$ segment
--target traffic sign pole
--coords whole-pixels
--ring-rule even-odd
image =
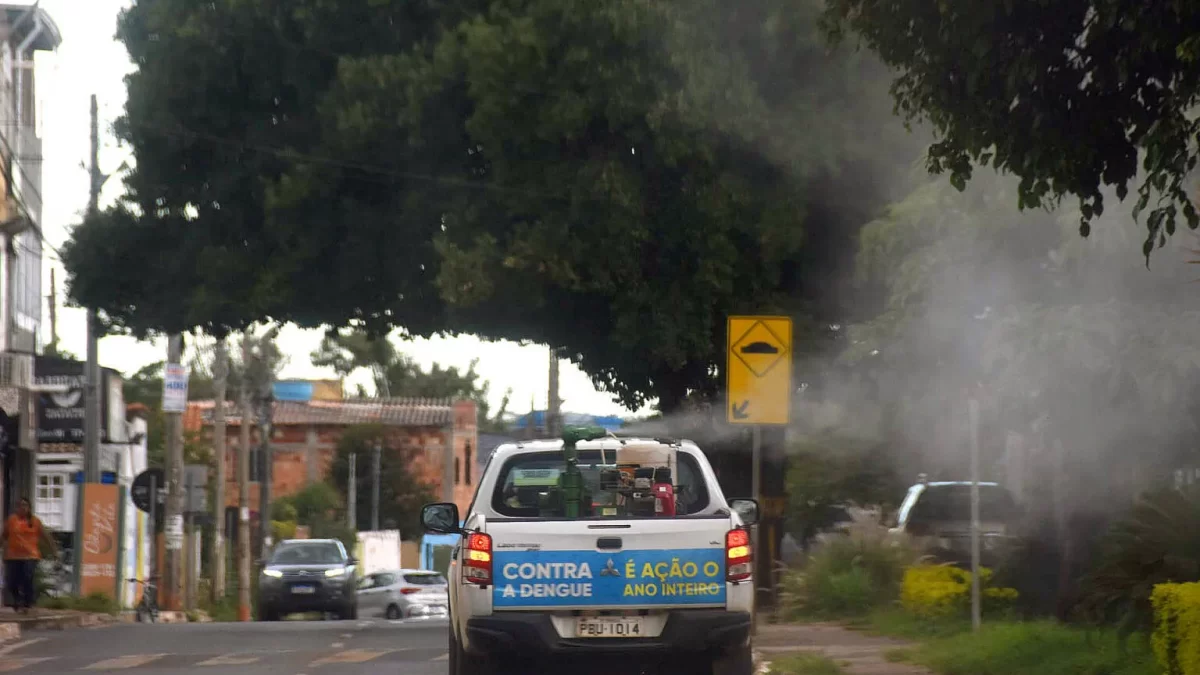
[[[757,610],[760,590],[773,588],[773,555],[763,556],[761,529],[763,525],[762,503],[762,426],[780,426],[788,424],[790,417],[792,382],[792,321],[789,317],[771,316],[730,316],[727,323],[726,399],[727,421],[732,425],[750,425],[752,434],[751,461],[751,495],[760,505],[760,521],[751,528],[753,550],[758,562],[755,584],[754,605]],[[752,632],[758,623],[752,614]],[[772,510],[771,518],[778,518]]]

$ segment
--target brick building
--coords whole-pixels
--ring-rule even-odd
[[[448,477],[452,485],[452,499],[464,512],[473,495],[479,472],[474,460],[478,444],[476,404],[471,400],[427,399],[358,399],[326,400],[315,399],[304,401],[277,400],[274,404],[272,438],[269,443],[273,462],[272,479],[272,499],[287,496],[328,477],[341,434],[354,425],[379,424],[388,428],[386,448],[413,450],[414,460],[410,469],[432,487],[435,495],[445,498],[444,478]],[[235,404],[229,401],[226,405],[227,438],[225,502],[227,506],[238,506],[237,455],[240,436],[241,414]],[[214,400],[190,402],[184,418],[185,429],[201,432],[203,438],[212,439]],[[257,474],[260,428],[256,419],[251,419],[251,513],[257,518],[259,483]],[[444,453],[447,447],[453,448],[453,463],[448,463]],[[360,466],[366,466],[367,458],[362,458]]]

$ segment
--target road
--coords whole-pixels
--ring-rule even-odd
[[[88,629],[26,632],[20,641],[0,648],[0,673],[47,675],[74,672],[119,672],[134,675],[358,675],[390,673],[409,675],[444,675],[447,671],[447,625],[444,619],[416,621],[290,621],[274,623],[124,624]]]

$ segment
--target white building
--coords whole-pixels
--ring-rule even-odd
[[[15,433],[6,432],[0,440],[0,510],[7,514],[20,496],[30,495],[33,487],[37,444],[32,430],[36,398],[30,387],[33,377],[33,355],[38,351],[42,309],[42,142],[38,124],[34,53],[55,50],[62,40],[57,27],[46,11],[31,5],[0,4],[0,98],[0,293],[0,421],[10,428],[15,421]]]

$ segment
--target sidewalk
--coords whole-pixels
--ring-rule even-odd
[[[787,654],[806,653],[818,653],[838,663],[846,674],[853,675],[929,675],[929,670],[901,663],[890,663],[883,656],[889,650],[906,647],[909,643],[888,638],[870,636],[830,623],[814,623],[810,624],[760,624],[755,640],[755,649],[760,655],[763,661],[768,663],[773,659]]]
[[[132,620],[132,616],[100,614],[68,610],[34,608],[27,614],[16,613],[11,607],[0,607],[0,643],[19,639],[22,632],[32,630],[62,630],[70,628],[106,625]]]

